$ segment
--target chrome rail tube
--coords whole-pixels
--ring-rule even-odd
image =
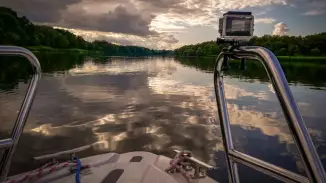
[[[227,156],[227,160],[230,162],[229,154],[234,154],[230,124],[228,117],[223,84],[222,68],[224,55],[231,55],[237,58],[243,58],[259,60],[263,64],[276,93],[292,135],[298,147],[309,181],[315,183],[326,183],[326,177],[325,172],[307,129],[292,94],[285,76],[277,58],[271,51],[265,48],[253,46],[248,46],[244,47],[241,47],[232,51],[232,53],[226,53],[222,52],[217,59],[214,70],[214,85],[219,116],[222,132],[223,142]],[[285,172],[285,177],[296,177],[290,175]],[[228,165],[228,169],[232,172],[232,167]],[[244,158],[252,163],[252,159]],[[284,172],[280,173],[277,169],[277,172],[284,176]],[[231,176],[231,182],[235,182],[233,178]],[[267,167],[263,165],[262,167],[266,169]],[[300,182],[305,182],[305,180],[301,180]]]
[[[231,132],[231,129],[229,121],[229,117],[225,97],[223,83],[223,77],[221,76],[221,72],[223,61],[225,55],[222,52],[218,57],[216,63],[215,62],[214,77],[214,83],[215,93],[218,110],[218,114],[220,121],[222,137],[224,149],[226,153],[226,160],[227,160],[226,164],[228,171],[228,177],[230,182],[233,183],[239,183],[239,176],[237,166],[228,156],[230,150],[234,149]],[[218,70],[219,68],[219,72],[215,72]]]
[[[236,162],[238,162],[246,165],[247,166],[264,173],[270,175],[275,178],[285,182],[294,182],[309,183],[309,180],[305,177],[301,175],[295,173],[272,164],[259,159],[240,152],[235,150],[231,150],[229,154],[230,158]]]
[[[2,149],[10,147],[13,145],[13,141],[10,137],[9,139],[4,139],[0,140],[0,149]]]
[[[0,141],[1,142],[7,142],[11,141],[11,147],[7,147],[7,148],[4,152],[0,162],[0,181],[4,181],[6,178],[9,171],[10,167],[11,160],[19,141],[21,135],[23,131],[25,124],[27,118],[33,102],[36,92],[37,87],[41,78],[41,73],[42,73],[40,64],[38,60],[34,54],[28,50],[24,48],[12,46],[0,46],[0,55],[15,55],[22,56],[28,59],[34,70],[34,74],[31,80],[26,94],[24,100],[22,104],[11,135],[11,139],[6,139],[6,141]],[[0,145],[0,147],[4,147],[4,145]]]

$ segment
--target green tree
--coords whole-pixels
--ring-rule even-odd
[[[288,50],[289,56],[293,56],[298,54],[299,52],[299,46],[297,45],[291,45],[293,44],[289,45]]]
[[[218,55],[221,51],[219,47],[216,46],[218,45],[214,45],[211,47],[211,51],[212,55]]]
[[[212,45],[211,44],[207,44],[204,46],[203,53],[204,51],[204,55],[212,55]]]
[[[283,56],[306,55],[312,55],[317,56],[326,55],[326,32],[324,33],[309,35],[304,37],[300,36],[277,36],[265,35],[261,37],[254,36],[248,43],[250,45],[255,45],[265,47],[271,50],[278,56]],[[189,49],[190,50],[198,50],[198,48],[201,48],[200,51],[203,51],[203,55],[211,55],[209,56],[218,55],[220,52],[222,47],[226,45],[216,45],[214,41],[209,41],[207,42],[200,43],[193,45],[186,45],[175,50],[176,55],[180,55],[185,56],[184,52],[185,53],[190,53]]]
[[[195,56],[195,51],[192,49],[188,49],[184,51],[183,56]]]
[[[151,55],[154,53],[157,55],[166,55],[171,53],[173,51],[167,50],[157,50],[154,52],[151,50],[146,48],[134,46],[122,46],[109,43],[105,41],[100,41],[88,42],[84,40],[81,36],[78,36],[66,30],[53,28],[53,27],[41,25],[35,25],[30,22],[25,16],[19,17],[16,12],[8,8],[0,7],[0,44],[16,45],[23,46],[45,46],[55,48],[73,48],[86,49],[100,51],[108,55],[132,55],[134,54],[142,56],[145,55]],[[134,53],[131,51],[134,50]]]
[[[196,51],[196,56],[204,56],[204,52],[202,48],[200,47],[198,47]]]
[[[58,34],[55,39],[54,42],[55,40],[55,46],[58,48],[68,48],[69,44],[69,43],[65,36]]]
[[[311,54],[315,56],[319,56],[321,52],[320,51],[318,48],[315,48],[311,49]]]

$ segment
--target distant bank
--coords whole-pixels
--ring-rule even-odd
[[[277,56],[278,59],[283,60],[325,60],[326,62],[326,56]],[[216,58],[218,55],[199,56],[190,56],[176,55],[176,57],[183,58]]]
[[[277,56],[281,58],[298,59],[304,58],[309,60],[312,59],[322,59],[326,57],[326,32],[312,35],[308,35],[304,37],[300,36],[277,36],[265,35],[261,37],[253,37],[248,44],[249,45],[261,46],[267,48],[273,52]],[[216,45],[215,41],[210,41],[191,45],[186,45],[174,50],[176,56],[180,56],[184,57],[195,56],[199,57],[206,56],[213,56],[218,55],[221,51],[226,45]]]
[[[89,42],[83,39],[83,37],[76,35],[66,30],[58,29],[48,26],[40,25],[36,25],[31,22],[24,16],[18,16],[16,12],[9,8],[4,7],[0,7],[0,45],[12,45],[25,47],[33,51],[60,52],[75,52],[84,53],[89,52],[102,53],[109,56],[141,56],[164,55],[168,55],[173,52],[169,50],[156,50],[138,46],[126,46],[113,44],[105,41],[97,41]]]
[[[88,53],[89,51],[90,50],[83,49],[73,48],[69,48],[63,49],[55,48],[44,46],[26,46],[28,47],[24,47],[26,48],[33,52],[66,52],[83,53]]]

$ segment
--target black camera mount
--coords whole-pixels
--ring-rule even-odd
[[[237,40],[226,40],[221,38],[217,38],[216,43],[218,45],[222,45],[226,44],[230,45],[222,49],[222,53],[224,54],[223,61],[223,66],[222,66],[224,71],[226,71],[231,68],[229,64],[229,59],[239,59],[239,58],[235,57],[233,51],[241,46],[246,46],[244,45],[248,42],[247,41]],[[239,67],[241,70],[245,70],[246,69],[245,62],[246,64],[246,59],[244,58],[240,58],[240,65]]]

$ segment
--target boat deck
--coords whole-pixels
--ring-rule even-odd
[[[130,152],[125,154],[110,153],[98,155],[80,159],[82,165],[88,165],[91,167],[81,171],[80,178],[81,183],[90,183],[184,183],[189,182],[182,174],[178,173],[169,174],[165,172],[165,169],[169,167],[170,158],[161,155],[157,155],[147,152]],[[75,173],[71,173],[71,167],[68,166],[57,171],[55,171],[36,180],[35,183],[70,183],[75,182]],[[217,183],[213,179],[206,177],[204,178],[191,180],[191,182],[198,183]],[[25,175],[21,174],[21,175],[9,178],[12,180]]]

